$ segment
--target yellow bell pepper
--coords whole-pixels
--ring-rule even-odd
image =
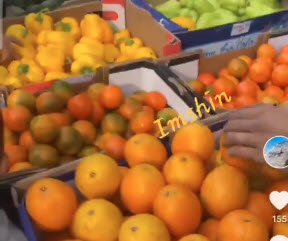
[[[81,58],[79,58],[73,62],[71,66],[71,70],[72,74],[87,74],[95,72],[97,69],[98,68],[103,66],[107,64],[101,59],[93,55],[85,54],[87,55],[82,55]]]
[[[24,85],[23,81],[19,77],[9,74],[6,79],[3,85],[7,86],[11,86],[15,88],[19,88],[23,86]]]
[[[0,66],[0,85],[3,85],[8,75],[8,71],[4,66]]]
[[[37,39],[38,46],[39,45],[54,45],[62,49],[67,57],[71,58],[73,56],[72,52],[75,44],[76,43],[74,37],[70,34],[65,32],[59,31],[41,31],[38,36]]]
[[[9,74],[10,74],[19,78],[24,83],[38,83],[43,81],[44,79],[44,74],[41,68],[32,60],[23,58],[24,59],[19,60],[15,60],[10,63],[8,67]]]
[[[150,58],[155,59],[157,58],[155,53],[153,49],[149,47],[142,47],[136,50],[136,56],[135,54],[134,59]]]
[[[120,44],[120,51],[122,55],[126,55],[130,57],[130,58],[134,58],[135,54],[136,54],[137,50],[138,49],[143,46],[143,43],[141,39],[137,38],[134,38],[126,40]]]
[[[74,46],[73,51],[73,57],[76,61],[79,58],[81,58],[81,56],[86,54],[93,55],[101,59],[104,59],[104,46],[103,44],[99,42],[94,40],[94,42],[88,43],[89,42],[83,43],[84,40],[81,40],[83,41],[79,43]],[[87,38],[86,41],[88,41]]]
[[[35,45],[36,43],[36,39],[34,35],[33,35],[31,31],[30,31],[24,26],[20,24],[13,24],[8,27],[5,33],[5,35],[9,36],[13,36],[14,37],[23,43],[23,45]]]
[[[99,41],[103,43],[112,43],[113,41],[113,32],[110,26],[107,21],[106,21],[97,15],[95,14],[86,14],[82,20],[80,24],[81,31],[83,36],[91,38]]]
[[[178,16],[180,17],[175,17],[171,19],[174,22],[180,26],[184,28],[186,28],[190,31],[194,30],[196,29],[196,25],[195,21],[192,21],[194,20],[188,17],[184,17]]]
[[[14,48],[17,54],[18,53],[22,58],[33,59],[34,59],[37,53],[35,48],[31,45],[25,45],[22,47],[23,46],[14,45]]]
[[[32,33],[33,33],[37,35],[43,30],[52,30],[53,28],[53,19],[48,15],[42,12],[38,12],[40,13],[31,13],[25,16],[25,21],[24,19],[25,25]]]
[[[64,17],[61,21],[55,24],[55,30],[57,31],[61,31],[69,33],[73,36],[75,40],[79,40],[80,36],[81,36],[81,32],[80,27],[78,22],[75,18],[69,17]]]
[[[71,75],[68,74],[63,72],[54,71],[50,71],[52,72],[48,72],[45,77],[44,81],[46,82],[55,80],[59,80],[67,78]]]
[[[65,55],[62,49],[56,46],[52,45],[47,45],[49,46],[39,46],[38,49],[38,53],[36,57],[36,62],[46,71],[44,72],[56,71],[63,72],[63,70],[65,63]]]
[[[119,50],[115,45],[111,44],[105,44],[104,47],[104,58],[107,63],[114,63],[119,56],[120,55],[120,51]]]
[[[121,45],[121,42],[131,38],[131,35],[128,29],[125,29],[121,30],[118,32],[114,34],[114,44],[118,46],[120,43]]]

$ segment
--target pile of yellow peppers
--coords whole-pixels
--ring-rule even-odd
[[[23,46],[14,45],[15,50],[22,59],[12,61],[7,68],[0,66],[0,85],[9,85],[17,88],[29,84],[66,78],[70,76],[93,73],[98,68],[107,64],[127,61],[144,58],[156,58],[155,52],[150,48],[144,46],[141,39],[132,37],[127,29],[121,30],[117,33],[113,33],[112,29],[106,20],[95,14],[86,14],[80,23],[75,19],[71,17],[65,17],[60,21],[54,24],[52,18],[41,11],[40,13],[32,13],[26,16],[24,25],[16,24],[9,26],[5,34],[13,36],[22,42]]]

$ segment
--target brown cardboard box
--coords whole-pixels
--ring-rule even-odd
[[[156,52],[159,57],[167,56],[181,52],[181,42],[175,36],[171,34],[152,18],[148,12],[137,7],[129,1],[123,0],[123,5],[125,5],[125,25],[131,32],[132,36],[141,38],[146,46],[152,47]],[[101,1],[87,1],[80,4],[73,4],[67,7],[58,9],[50,12],[48,14],[53,17],[55,23],[64,17],[73,17],[80,21],[86,13],[99,13],[103,10],[103,6]],[[4,33],[10,24],[24,24],[24,17],[18,17],[16,18],[3,19],[3,27]],[[105,11],[109,8],[109,4],[106,4]],[[103,15],[107,16],[104,11]],[[109,3],[112,1],[108,1]]]

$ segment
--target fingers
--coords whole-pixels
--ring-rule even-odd
[[[5,35],[4,39],[4,43],[8,45],[13,44],[20,45],[18,46],[23,46],[23,45],[22,41],[21,41],[13,36],[9,35]]]
[[[251,120],[237,119],[232,119],[228,121],[228,122],[224,128],[224,132],[252,132],[255,128],[257,124],[257,120],[255,119]]]
[[[228,151],[229,155],[235,157],[243,158],[256,161],[258,162],[263,159],[263,157],[262,152],[258,152],[260,151],[256,148],[250,147],[236,146],[234,146],[228,149]]]
[[[228,147],[235,146],[244,146],[257,148],[257,139],[259,138],[254,138],[255,136],[255,134],[250,133],[232,132],[228,132],[230,133],[227,133],[224,143],[224,145]]]

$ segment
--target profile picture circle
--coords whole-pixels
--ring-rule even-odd
[[[288,138],[284,136],[275,136],[267,141],[264,147],[263,152],[264,158],[267,163],[272,167],[278,169],[282,169],[288,167]]]

